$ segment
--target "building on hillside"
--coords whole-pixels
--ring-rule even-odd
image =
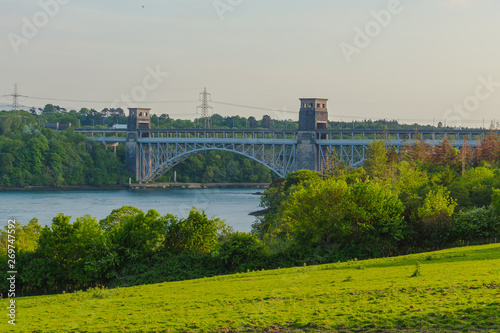
[[[61,123],[58,122],[54,123],[47,123],[45,124],[45,128],[48,128],[57,131],[61,130],[65,130],[69,128],[73,124],[69,123]]]

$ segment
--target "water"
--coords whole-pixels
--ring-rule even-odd
[[[259,209],[260,196],[254,194],[262,189],[177,189],[97,191],[56,191],[0,192],[0,214],[1,222],[5,222],[9,219],[14,218],[25,225],[34,217],[37,217],[41,225],[46,225],[51,223],[53,217],[60,213],[71,216],[73,221],[78,217],[89,214],[99,220],[109,215],[113,209],[131,205],[146,212],[150,209],[155,209],[162,215],[169,213],[182,217],[186,217],[193,206],[205,211],[209,217],[215,216],[225,220],[236,231],[248,232],[256,218],[247,214]]]

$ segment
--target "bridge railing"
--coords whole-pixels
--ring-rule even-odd
[[[380,130],[332,129],[327,130],[318,130],[316,135],[318,140],[341,140],[346,142],[356,140],[360,142],[365,141],[381,140],[397,142],[419,140],[421,139],[430,142],[438,142],[446,138],[451,141],[459,141],[478,142],[483,139],[490,130],[474,129],[470,130],[458,129],[402,130],[393,129],[387,130]],[[187,139],[244,139],[293,140],[297,139],[297,130],[247,129],[137,129],[138,138]],[[123,141],[127,134],[127,130],[119,129],[75,129],[76,132],[89,135],[95,140],[112,141]]]
[[[252,129],[154,129],[146,130],[138,129],[139,137],[160,138],[182,138],[205,139],[275,139],[297,139],[297,132],[293,130],[270,130],[266,129],[262,130]]]
[[[468,130],[435,129],[433,130],[393,130],[355,130],[349,129],[335,130],[331,130],[323,130],[317,131],[317,139],[322,140],[369,140],[402,141],[423,140],[436,142],[444,140],[446,138],[451,141],[481,141],[489,131],[480,129]]]
[[[127,132],[126,130],[112,129],[85,129],[79,128],[74,130],[76,131],[74,132],[86,135],[94,139],[94,140],[98,140],[102,139],[107,141],[112,140],[118,138],[126,138]]]

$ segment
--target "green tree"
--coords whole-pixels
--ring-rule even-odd
[[[37,252],[49,270],[44,284],[50,287],[61,287],[75,286],[92,282],[92,277],[87,274],[85,267],[89,255],[91,255],[94,242],[102,236],[103,232],[99,227],[97,220],[87,215],[76,219],[75,223],[70,223],[70,216],[66,216],[62,214],[58,214],[53,220],[51,226],[46,226],[41,230]]]
[[[271,233],[275,237],[289,239],[295,243],[308,248],[319,245],[323,247],[336,246],[347,251],[352,254],[356,246],[358,254],[365,256],[391,252],[402,236],[403,218],[402,220],[403,205],[395,195],[381,185],[373,182],[358,183],[351,185],[342,180],[328,179],[324,181],[319,181],[308,187],[297,188],[286,200],[283,204],[283,209],[278,213],[276,229]]]
[[[112,229],[109,236],[111,240],[117,247],[117,252],[122,260],[136,260],[144,256],[150,256],[160,249],[162,246],[165,235],[165,218],[160,218],[160,214],[155,209],[151,209],[145,214],[141,211],[134,215],[129,216],[121,220],[116,227]]]
[[[500,189],[493,189],[492,200],[492,204],[494,212],[499,218],[500,216]]]
[[[240,232],[229,234],[228,239],[222,242],[218,250],[218,256],[229,269],[239,271],[244,271],[250,269],[257,269],[263,264],[264,254],[264,246],[259,240],[256,235]]]
[[[112,210],[111,214],[105,218],[99,221],[100,228],[106,232],[118,227],[124,221],[129,218],[137,216],[139,214],[143,213],[143,211],[136,208],[132,206],[124,206],[120,208]]]
[[[368,146],[366,153],[366,158],[364,167],[368,175],[374,178],[379,178],[383,179],[387,176],[388,166],[388,161],[387,150],[385,145],[385,141],[371,141]]]
[[[416,226],[418,237],[421,243],[431,245],[437,247],[444,246],[447,242],[451,240],[453,224],[452,216],[456,206],[456,202],[450,195],[449,191],[442,187],[441,187],[436,190],[431,190],[424,199],[423,204],[418,210],[419,221]]]
[[[482,207],[459,213],[455,219],[453,228],[454,236],[456,239],[464,241],[471,241],[478,240],[482,241],[500,236],[500,216],[495,213],[495,204],[488,207]]]
[[[272,122],[272,120],[270,116],[266,115],[264,115],[261,121],[261,125],[262,127],[267,129],[271,128]]]
[[[165,231],[164,247],[167,252],[174,254],[180,254],[185,252],[202,253],[209,253],[215,250],[219,239],[224,237],[232,231],[223,221],[218,218],[208,218],[203,210],[201,213],[198,209],[193,208],[186,219],[179,219],[169,214],[163,218],[165,222]]]

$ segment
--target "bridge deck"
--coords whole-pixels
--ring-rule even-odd
[[[411,130],[372,130],[332,129],[330,130],[320,130],[316,132],[317,143],[321,145],[365,145],[374,140],[386,140],[388,145],[400,146],[407,142],[422,139],[432,145],[446,138],[451,141],[452,146],[461,147],[465,139],[472,146],[477,146],[489,131],[479,129],[455,130],[451,129]],[[263,143],[263,139],[267,144],[290,144],[297,141],[297,131],[293,130],[245,129],[155,129],[143,130],[139,129],[137,132],[140,142],[155,142],[160,143],[173,142],[215,142],[221,140],[220,142],[227,142],[243,143]],[[89,134],[96,141],[109,143],[114,142],[126,142],[127,130],[117,129],[76,129],[76,133]]]
[[[127,143],[127,153],[132,157],[138,182],[147,182],[152,181],[177,164],[198,153],[211,150],[224,150],[244,155],[266,166],[282,177],[293,171],[304,167],[297,156],[306,154],[317,172],[329,167],[337,160],[354,167],[363,165],[369,143],[375,140],[384,140],[387,146],[401,147],[422,140],[431,145],[436,145],[446,138],[453,147],[461,148],[466,144],[473,147],[477,146],[489,131],[485,130],[440,129],[392,130],[376,130],[336,129],[302,132],[291,130],[242,129],[139,129],[133,133],[122,129],[77,129],[76,132],[88,135],[94,140],[107,145],[122,143]],[[334,154],[337,159],[331,159]]]

